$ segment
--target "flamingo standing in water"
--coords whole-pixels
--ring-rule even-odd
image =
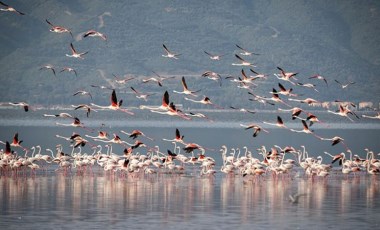
[[[92,103],[90,105],[94,106],[101,109],[118,110],[126,113],[132,115],[134,115],[134,113],[126,109],[121,108],[123,100],[118,101],[117,98],[115,90],[113,90],[111,96],[111,104],[108,106],[103,106]]]

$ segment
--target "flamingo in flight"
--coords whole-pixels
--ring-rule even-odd
[[[70,54],[66,54],[67,57],[71,57],[75,58],[84,59],[84,57],[83,56],[88,53],[88,51],[80,53],[77,52],[74,47],[72,43],[70,43],[70,48],[72,52],[71,56]]]
[[[342,89],[344,89],[353,84],[355,84],[355,82],[349,81],[348,83],[344,84],[343,84],[337,80],[335,78],[335,82],[339,84],[340,85]]]
[[[49,64],[44,66],[43,66],[38,70],[49,69],[53,72],[54,76],[56,76],[56,72],[53,66]]]
[[[372,116],[364,115],[363,113],[362,117],[366,118],[375,119],[380,119],[380,112],[378,112],[376,116]]]
[[[294,77],[299,73],[289,72],[285,72],[281,67],[277,67],[278,70],[280,70],[280,74],[274,74],[278,79],[290,82],[291,84],[295,85],[295,83],[290,79],[293,79],[298,80]]]
[[[323,80],[328,88],[328,83],[326,78],[320,75],[316,74],[317,75],[314,75],[308,78],[310,79],[314,79]]]
[[[117,98],[115,90],[113,90],[110,98],[111,102],[112,103],[108,106],[103,106],[92,103],[90,105],[94,106],[101,109],[118,110],[126,113],[132,115],[134,115],[134,113],[126,109],[121,108],[123,101],[123,100],[118,101]]]
[[[74,117],[73,120],[74,120],[73,122],[69,124],[56,122],[56,125],[63,126],[69,127],[68,126],[74,127],[78,127],[86,129],[92,132],[92,129],[90,129],[84,126],[83,123],[81,123],[80,119],[76,117]]]
[[[92,111],[96,112],[98,111],[94,109],[90,106],[86,104],[81,104],[79,105],[70,105],[75,108],[73,109],[75,110],[82,109],[86,110],[86,115],[88,118],[91,112]]]
[[[135,93],[136,97],[136,98],[141,99],[145,101],[147,101],[148,97],[156,94],[154,93],[149,94],[143,93],[142,93],[138,91],[132,87],[130,87],[133,92]]]
[[[169,58],[178,59],[178,56],[182,55],[181,54],[177,54],[170,52],[168,48],[167,48],[165,44],[163,44],[163,47],[166,53],[166,55],[162,54],[164,55],[161,56]]]
[[[281,95],[293,97],[297,96],[296,94],[292,94],[293,89],[292,88],[288,89],[287,89],[280,83],[278,83],[278,85],[280,89],[281,90],[277,93],[279,94],[283,94]]]
[[[203,73],[202,76],[202,77],[206,77],[211,80],[218,82],[219,80],[219,85],[222,86],[222,79],[220,74],[212,71],[207,71]]]
[[[344,139],[338,136],[335,136],[331,138],[321,138],[321,140],[330,141],[331,141],[332,145],[333,146],[339,143],[341,143],[346,147],[344,148],[348,149],[345,143],[344,144]]]
[[[93,99],[91,93],[87,91],[81,90],[78,91],[73,94],[73,96],[82,95],[82,96],[87,95],[92,99]]]
[[[70,33],[70,34],[73,39],[73,35],[71,31],[71,30],[68,29],[64,27],[60,26],[53,25],[51,22],[46,19],[45,21],[51,26],[50,32],[51,30],[51,32],[60,33]]]
[[[163,77],[156,73],[157,72],[151,71],[158,77],[153,77],[145,79],[142,80],[142,83],[155,82],[161,87],[162,87],[163,83],[164,80],[176,78],[174,76],[170,77]]]
[[[257,67],[252,64],[254,63],[251,63],[245,60],[238,55],[236,53],[235,56],[239,61],[240,59],[240,63],[232,63],[232,65],[237,66],[248,66]]]
[[[25,102],[10,102],[7,104],[14,106],[18,106],[23,108],[25,112],[28,112],[29,110],[29,106],[30,108],[29,104],[28,104]]]
[[[191,120],[191,118],[189,117],[180,110],[176,108],[176,107],[172,101],[167,108],[167,110],[165,111],[155,110],[151,110],[151,112],[162,114],[165,114],[171,116],[178,116],[186,120]]]
[[[298,107],[294,107],[290,109],[286,109],[278,108],[278,110],[288,112],[292,112],[292,120],[296,119],[297,118],[302,119],[300,120],[304,120],[298,116],[304,111],[300,108]]]
[[[76,75],[76,78],[78,76],[76,70],[70,67],[65,67],[59,72],[61,73],[65,71],[72,72]]]
[[[257,112],[243,108],[239,108],[232,106],[229,107],[229,108],[240,111],[241,112],[245,112],[253,114],[254,114]]]
[[[290,131],[300,133],[312,134],[319,139],[321,139],[321,137],[317,136],[319,135],[314,134],[314,131],[309,129],[308,125],[307,125],[305,120],[301,120],[303,127],[303,129],[301,130],[290,129]]]
[[[180,132],[178,128],[176,128],[175,133],[175,138],[173,139],[162,139],[165,141],[180,143],[185,144],[185,145],[187,144],[183,141],[184,137],[184,136],[180,134]]]
[[[237,44],[235,44],[237,48],[238,48],[243,52],[238,53],[241,55],[246,56],[256,55],[260,55],[261,54],[250,52],[248,51]]]
[[[295,83],[299,86],[301,86],[306,88],[310,88],[316,91],[316,92],[320,92],[315,88],[316,85],[309,83],[302,83],[299,82]]]
[[[311,98],[307,98],[302,100],[300,99],[296,99],[291,98],[287,99],[290,101],[294,101],[302,103],[305,103],[309,105],[317,103],[320,103],[316,100]]]
[[[183,87],[183,91],[179,92],[180,91],[173,90],[174,93],[189,95],[191,95],[195,97],[199,96],[194,93],[196,93],[202,90],[193,91],[189,90],[185,80],[185,79],[184,75],[181,80],[182,85]]]
[[[0,8],[0,11],[9,12],[14,12],[20,15],[25,15],[24,13],[17,10],[11,6],[10,6],[6,4],[1,1],[0,0],[0,5],[4,6],[5,7],[7,8]]]
[[[193,103],[198,103],[206,105],[211,105],[218,109],[223,109],[223,108],[219,106],[212,103],[209,97],[205,96],[204,97],[202,100],[195,100],[185,97],[184,99],[188,101],[195,102]]]
[[[154,141],[154,139],[145,135],[142,131],[138,130],[134,130],[130,133],[129,133],[125,131],[121,130],[120,132],[125,134],[129,136],[130,138],[135,139],[139,136],[142,136],[152,141]]]
[[[169,94],[166,90],[162,98],[162,102],[160,106],[150,106],[140,105],[140,109],[148,109],[152,111],[152,110],[167,111],[169,108]]]
[[[117,76],[114,74],[112,74],[115,78],[116,79],[115,82],[120,84],[124,84],[131,80],[132,80],[136,78],[132,77],[121,79]]]
[[[43,114],[44,117],[54,117],[69,118],[73,118],[73,116],[68,113],[61,113],[57,114]]]
[[[359,120],[359,117],[353,112],[349,109],[348,110],[348,106],[343,106],[341,103],[339,106],[339,110],[335,112],[330,110],[327,110],[327,112],[332,113],[336,115],[342,116],[343,117],[347,117],[351,122],[355,122],[347,115],[349,114],[353,115],[357,117]]]
[[[276,123],[272,123],[264,121],[262,122],[265,124],[266,124],[279,127],[282,128],[287,128],[283,122],[281,117],[279,116],[277,116],[277,121]]]
[[[265,129],[264,129],[260,126],[256,124],[252,124],[254,123],[246,125],[241,124],[239,125],[245,128],[245,130],[252,129],[254,130],[253,135],[253,137],[257,137],[258,134],[262,131],[267,132],[265,133],[269,133],[269,131],[268,131]]]
[[[83,36],[84,38],[89,37],[100,37],[102,40],[107,41],[107,36],[104,34],[94,30],[90,30],[86,32],[85,32]]]
[[[210,53],[206,51],[203,52],[208,55],[211,60],[221,60],[219,59],[227,54],[215,55]]]

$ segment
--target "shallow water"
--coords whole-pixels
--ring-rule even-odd
[[[336,229],[371,228],[377,229],[380,224],[378,216],[380,209],[380,192],[379,179],[366,176],[348,179],[338,178],[312,181],[302,178],[275,180],[269,178],[264,181],[244,183],[241,177],[228,177],[218,175],[214,178],[201,178],[194,176],[155,175],[151,178],[141,179],[116,178],[102,175],[88,176],[73,175],[67,176],[52,172],[45,175],[39,175],[34,178],[0,178],[0,201],[2,205],[0,219],[0,229],[28,228],[51,229],[102,229],[106,228],[119,229],[152,229],[157,227],[168,229],[228,229],[232,228],[243,229],[253,228],[258,229],[321,229],[332,228]],[[296,193],[303,194],[296,203],[289,202],[289,195]]]
[[[327,228],[342,229],[378,229],[380,224],[378,216],[380,209],[380,191],[379,178],[366,175],[345,177],[332,175],[326,180],[312,180],[301,177],[294,177],[276,180],[268,176],[261,182],[249,181],[241,176],[229,177],[218,171],[222,163],[219,150],[223,143],[230,148],[240,148],[243,155],[243,145],[255,154],[257,148],[263,145],[268,149],[276,144],[283,147],[290,146],[300,149],[300,145],[305,145],[309,154],[315,157],[321,155],[325,158],[324,162],[331,161],[322,151],[335,154],[345,150],[342,145],[331,146],[330,142],[317,140],[311,135],[291,133],[287,130],[271,129],[269,134],[261,133],[257,138],[252,138],[252,133],[239,127],[192,127],[176,125],[185,137],[185,141],[197,143],[215,151],[206,150],[206,155],[215,158],[217,174],[213,178],[200,178],[198,168],[190,169],[183,175],[173,175],[165,174],[141,179],[113,177],[97,171],[94,175],[77,175],[75,169],[67,175],[54,171],[54,166],[46,173],[41,171],[35,176],[23,177],[22,172],[17,178],[10,176],[0,177],[0,229],[31,228],[48,229],[157,229],[229,229],[233,228],[240,229],[323,229]],[[15,132],[19,132],[19,137],[27,148],[40,144],[45,155],[45,148],[54,149],[57,144],[62,144],[66,153],[70,153],[72,149],[69,142],[55,137],[56,133],[68,137],[74,132],[84,135],[90,133],[84,129],[33,125],[29,126],[0,126],[0,140],[11,140]],[[380,148],[380,129],[348,128],[342,129],[315,129],[318,135],[326,137],[341,136],[352,151],[365,159],[365,147],[377,152]],[[162,152],[173,148],[173,143],[162,141],[162,138],[174,139],[175,127],[150,127],[143,122],[138,126],[113,126],[103,127],[107,132],[120,134],[123,140],[133,141],[119,132],[140,129],[147,135],[155,139],[155,142],[140,137],[148,146],[159,145]],[[303,194],[296,203],[289,202],[289,194]],[[123,147],[113,144],[113,152],[121,155]],[[91,144],[82,148],[82,153],[92,153]],[[23,155],[22,150],[15,148],[19,155]]]

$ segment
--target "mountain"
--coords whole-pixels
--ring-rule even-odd
[[[89,102],[84,98],[71,96],[76,90],[85,89],[94,94],[94,103],[108,103],[109,92],[91,88],[90,84],[103,85],[113,84],[125,99],[127,105],[137,106],[141,102],[132,96],[129,86],[160,94],[166,90],[181,89],[180,76],[186,76],[189,87],[202,90],[201,93],[209,96],[221,106],[253,106],[245,91],[237,90],[236,85],[224,79],[222,87],[210,80],[202,78],[201,74],[207,70],[218,72],[223,76],[240,76],[241,68],[230,64],[239,60],[233,56],[240,51],[235,44],[261,55],[244,58],[255,63],[255,70],[269,75],[268,79],[260,82],[254,90],[257,94],[269,96],[272,89],[279,81],[273,74],[278,72],[277,65],[290,72],[298,72],[298,82],[316,84],[319,92],[285,83],[287,88],[293,87],[295,93],[325,101],[342,100],[379,102],[380,42],[380,1],[303,1],[299,0],[277,1],[258,0],[252,1],[182,1],[178,0],[170,1],[159,0],[145,1],[75,1],[43,0],[37,1],[14,1],[6,3],[27,14],[23,16],[8,12],[0,12],[0,25],[3,31],[0,35],[0,60],[1,78],[0,93],[1,101],[27,101],[31,104],[53,105]],[[165,75],[178,76],[176,80],[169,80],[162,89],[156,85],[139,83],[142,77],[154,76],[153,71]],[[57,73],[66,65],[77,69],[78,77],[68,72],[58,73],[56,77],[49,70],[39,70],[47,63],[57,67]],[[50,32],[46,19],[56,25],[67,27],[73,32],[74,39],[67,33],[59,34]],[[138,78],[124,86],[115,84],[113,74],[120,76],[126,75]],[[66,57],[70,52],[71,41],[79,52],[89,51],[82,60]],[[83,37],[83,33],[91,29],[107,34],[107,42],[95,37]],[[178,60],[167,59],[161,56],[164,52],[163,43],[173,52],[181,54]],[[218,54],[228,54],[219,61],[211,61],[203,51]],[[307,78],[316,74],[324,75],[329,81],[329,88],[322,82]],[[353,81],[357,83],[344,90],[339,88],[334,79],[344,82]],[[173,95],[176,101],[186,103],[181,97]],[[152,103],[159,103],[161,99],[159,95]],[[244,68],[247,73],[250,68]]]

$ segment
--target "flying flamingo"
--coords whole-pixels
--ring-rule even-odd
[[[91,105],[101,109],[118,110],[127,113],[127,114],[134,115],[134,113],[129,111],[129,110],[121,108],[123,100],[117,101],[117,98],[115,90],[113,90],[111,96],[110,101],[111,99],[111,104],[109,106],[105,106],[97,105],[93,103],[89,104]]]
[[[60,26],[56,26],[51,23],[51,22],[46,19],[45,21],[51,26],[50,32],[51,30],[51,32],[60,33],[70,33],[71,37],[73,38],[72,32],[68,29],[64,27]]]
[[[61,113],[57,114],[43,114],[44,117],[54,117],[69,118],[73,118],[73,116],[68,113]]]
[[[294,107],[290,109],[286,109],[278,108],[278,110],[288,112],[292,112],[292,120],[296,119],[297,118],[301,119],[302,120],[304,119],[299,117],[299,115],[304,111],[300,108],[298,107]]]
[[[316,85],[309,83],[303,83],[297,82],[297,85],[300,86],[307,88],[310,88],[316,91],[316,92],[320,92],[315,88]]]
[[[295,132],[302,133],[302,132],[307,134],[311,134],[315,136],[316,138],[321,139],[321,137],[317,136],[319,135],[314,134],[314,131],[309,129],[308,125],[307,125],[305,120],[301,120],[301,121],[303,125],[303,129],[301,130],[290,129],[290,131]]]
[[[207,71],[203,73],[202,76],[202,77],[206,77],[211,80],[218,82],[219,80],[219,85],[222,86],[222,79],[220,75],[220,74],[217,73],[212,71]]]
[[[78,105],[70,105],[75,108],[74,109],[74,110],[83,109],[87,110],[86,111],[86,116],[89,117],[89,116],[91,112],[91,111],[98,112],[98,111],[94,109],[90,106],[86,104],[82,104]]]
[[[240,108],[240,109],[233,106],[230,106],[231,109],[237,110],[241,112],[247,112],[253,114],[255,114],[257,112],[243,108]]]
[[[15,106],[22,107],[26,113],[27,112],[29,111],[29,107],[30,107],[28,103],[24,102],[9,102],[6,104],[13,106]]]
[[[248,66],[257,67],[252,64],[254,63],[251,63],[245,60],[238,55],[236,53],[235,56],[239,61],[240,59],[240,63],[232,63],[232,65],[237,66]]]
[[[64,67],[60,72],[60,73],[65,71],[72,72],[77,76],[78,76],[76,70],[70,67]]]
[[[166,55],[161,55],[164,57],[176,59],[178,59],[178,55],[179,56],[182,54],[177,54],[170,52],[168,48],[167,48],[165,44],[163,44],[163,47],[166,53]]]
[[[203,52],[208,55],[211,60],[221,60],[219,59],[227,54],[215,55],[210,53],[206,51]]]
[[[261,131],[265,131],[263,132],[269,133],[269,131],[268,131],[265,129],[264,129],[260,126],[256,124],[251,124],[245,125],[241,124],[239,125],[245,128],[245,130],[252,129],[254,130],[253,135],[253,137],[256,137],[259,133]]]
[[[123,133],[129,136],[130,138],[135,139],[139,136],[143,136],[152,141],[154,141],[154,139],[145,135],[142,131],[138,130],[134,130],[130,133],[124,132],[126,131],[121,130],[121,133]]]
[[[92,99],[93,99],[91,93],[87,91],[81,90],[80,90],[76,92],[71,96],[83,95],[81,96],[87,95]]]
[[[276,126],[282,128],[287,128],[283,122],[280,116],[277,116],[277,121],[276,123],[272,123],[264,121],[262,122],[269,125]]]
[[[111,74],[115,77],[116,80],[114,81],[119,84],[125,84],[129,81],[134,79],[136,78],[132,77],[122,79],[115,75],[115,74]]]
[[[274,74],[278,79],[290,82],[291,84],[295,85],[295,83],[290,79],[293,79],[298,80],[294,77],[299,73],[289,72],[285,72],[282,68],[278,67],[277,68],[279,71],[280,69],[280,74]]]
[[[292,94],[293,89],[292,88],[288,89],[287,89],[280,83],[278,83],[278,85],[280,89],[281,90],[277,93],[279,94],[283,94],[281,95],[293,97],[297,96],[296,94]]]
[[[181,143],[186,145],[187,144],[183,141],[184,137],[182,134],[182,137],[178,128],[176,128],[175,134],[175,138],[173,139],[162,139],[165,141],[173,142],[177,143]]]
[[[340,83],[339,81],[335,79],[335,82],[339,84],[340,85],[342,89],[344,89],[353,84],[355,84],[355,82],[349,81],[348,83],[344,84]]]
[[[185,97],[184,99],[188,101],[195,102],[193,103],[198,103],[206,105],[211,105],[218,109],[223,109],[223,108],[219,106],[212,103],[209,97],[205,96],[204,97],[202,100],[195,100]]]
[[[237,48],[238,48],[243,52],[238,53],[241,55],[246,56],[257,55],[261,55],[256,53],[250,52],[248,51],[237,44],[235,44]]]
[[[151,71],[158,77],[154,77],[148,78],[142,80],[142,83],[155,82],[161,87],[162,87],[163,83],[164,80],[176,78],[174,76],[168,77],[163,77],[156,73],[157,72]]]
[[[166,111],[155,110],[151,110],[151,112],[162,114],[165,114],[171,116],[178,116],[186,120],[191,120],[191,118],[189,117],[180,110],[176,108],[176,106],[171,102],[168,107]]]
[[[74,121],[73,122],[69,124],[56,122],[56,125],[63,126],[69,127],[67,126],[76,127],[80,127],[88,130],[92,132],[93,130],[88,128],[83,125],[84,124],[80,122],[79,118],[75,117],[73,119]]]
[[[162,102],[160,106],[150,106],[140,105],[140,109],[148,109],[152,111],[152,110],[167,111],[169,108],[169,94],[166,90],[162,98]]]
[[[193,91],[189,90],[185,80],[185,79],[184,75],[181,80],[182,85],[183,87],[183,91],[179,92],[180,91],[173,90],[174,93],[189,95],[191,95],[195,97],[199,96],[194,93],[196,93],[200,91],[201,90]]]
[[[335,144],[342,143],[345,147],[347,150],[348,148],[344,142],[344,139],[338,136],[334,136],[333,138],[321,138],[321,140],[331,141],[332,142],[332,146],[337,145]]]
[[[304,99],[303,100],[299,99],[288,98],[289,101],[294,101],[307,104],[309,105],[317,103],[318,103],[320,102],[312,98],[308,98]]]
[[[48,65],[43,66],[38,70],[48,69],[52,70],[52,71],[55,77],[56,75],[56,73],[54,67],[52,65],[48,64]]]
[[[85,58],[83,56],[88,53],[88,51],[80,53],[77,52],[74,47],[72,43],[70,43],[70,48],[72,52],[71,56],[70,54],[66,54],[67,57],[70,57],[83,59]]]
[[[105,34],[104,36],[104,34],[94,30],[90,30],[86,32],[85,32],[83,36],[84,38],[89,37],[100,37],[102,40],[107,41],[107,38]]]
[[[378,112],[376,116],[372,116],[364,115],[363,113],[362,117],[366,118],[375,119],[380,119],[380,112]]]
[[[142,93],[138,91],[132,87],[130,87],[133,92],[135,93],[136,97],[136,98],[141,99],[145,101],[147,101],[148,97],[156,94],[154,93],[149,94],[143,93]]]
[[[310,79],[314,79],[323,80],[326,84],[326,86],[328,86],[328,82],[327,82],[326,78],[318,74],[314,75],[308,78]]]
[[[25,14],[17,10],[11,6],[10,6],[6,4],[1,1],[0,0],[0,5],[4,6],[5,7],[7,8],[0,8],[0,11],[9,12],[14,12],[20,15],[25,15]]]
[[[358,118],[359,118],[355,113],[348,109],[348,106],[346,106],[344,107],[341,103],[339,106],[339,110],[336,112],[329,110],[327,110],[327,112],[332,113],[336,115],[337,115],[341,116],[346,117],[352,122],[355,122],[347,115],[350,114],[354,115]]]

